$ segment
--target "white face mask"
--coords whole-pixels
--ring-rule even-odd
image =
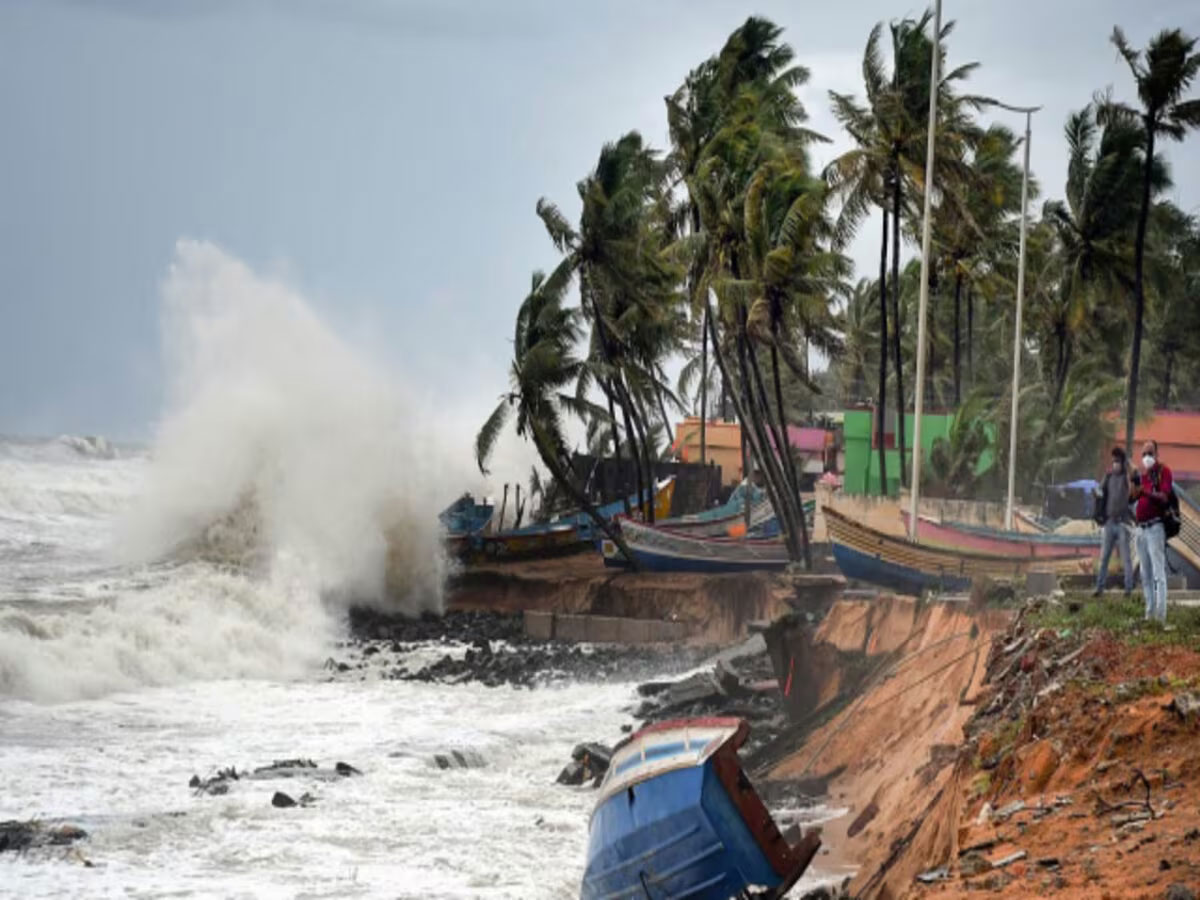
[[[1114,461],[1112,464],[1112,472],[1116,474],[1120,474],[1123,468],[1121,463],[1118,461]]]
[[[1142,457],[1142,463],[1144,468],[1148,470],[1154,466],[1155,462],[1155,456],[1147,454]]]

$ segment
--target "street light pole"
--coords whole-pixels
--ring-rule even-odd
[[[921,464],[921,438],[925,381],[926,349],[926,327],[928,296],[928,280],[931,244],[931,206],[932,202],[937,104],[939,80],[941,13],[941,0],[936,0],[933,27],[929,114],[928,119],[927,152],[924,191],[922,234],[922,254],[920,274],[916,370],[909,528],[911,538],[915,539],[917,534]],[[904,409],[898,409],[898,415],[904,416]],[[905,464],[902,458],[899,465]],[[880,453],[884,452],[881,444]]]
[[[1001,108],[1026,114],[1026,125],[1024,143],[1024,165],[1021,200],[1021,219],[1019,245],[1019,257],[1015,312],[1012,387],[1010,427],[1009,457],[1005,527],[1008,531],[1013,529],[1017,436],[1021,357],[1023,304],[1026,246],[1028,185],[1031,135],[1031,116],[1041,107],[1018,107],[997,103]]]

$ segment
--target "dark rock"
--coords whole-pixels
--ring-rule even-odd
[[[200,787],[201,783],[199,776],[194,774],[189,782],[189,787],[194,788]]]
[[[1196,900],[1196,895],[1191,889],[1184,885],[1179,883],[1174,883],[1169,886],[1166,892],[1166,900]]]
[[[556,781],[559,784],[570,786],[578,786],[583,784],[587,777],[587,769],[580,761],[571,761],[560,773]]]
[[[288,808],[297,806],[297,802],[287,794],[278,791],[274,793],[271,801],[272,805],[277,808]]]
[[[347,763],[339,761],[335,765],[335,770],[338,775],[345,777],[356,775],[362,775],[362,772],[353,766]]]
[[[602,774],[607,771],[610,764],[613,751],[605,745],[593,742],[580,744],[575,747],[572,753],[572,759],[583,764],[597,774]]]
[[[87,832],[76,826],[67,824],[48,826],[36,821],[23,822],[11,820],[0,822],[0,852],[9,851],[18,851],[49,845],[67,845],[88,837]]]

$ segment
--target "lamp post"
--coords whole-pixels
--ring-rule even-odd
[[[933,183],[937,102],[939,83],[941,12],[941,0],[935,1],[927,143],[927,155],[925,176],[922,231],[922,253],[920,275],[916,372],[909,527],[911,538],[915,539],[917,534],[921,463],[921,437],[925,380],[926,344],[926,327],[928,296],[928,282],[931,236],[931,207]],[[904,415],[902,408],[897,414]]]
[[[1021,360],[1022,320],[1026,248],[1028,186],[1031,134],[1031,116],[1041,107],[1019,107],[1001,103],[995,104],[1006,110],[1025,114],[1026,122],[1024,144],[1024,165],[1022,186],[1018,273],[1015,309],[1012,390],[1007,495],[1005,517],[1005,529],[1013,530],[1018,411]]]

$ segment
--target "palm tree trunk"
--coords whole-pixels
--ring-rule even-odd
[[[765,458],[765,447],[759,442],[760,438],[754,429],[745,424],[753,421],[753,415],[743,406],[736,391],[731,391],[730,396],[738,419],[743,423],[742,432],[743,439],[746,443],[748,451],[761,460]],[[730,384],[729,372],[715,329],[714,317],[710,308],[708,320],[714,356],[722,377],[723,384]],[[782,507],[770,479],[765,477],[765,488],[773,507],[778,514]],[[750,474],[746,469],[747,478]]]
[[[552,446],[544,428],[535,418],[530,422],[535,445],[544,464],[557,484],[571,496],[575,502],[593,521],[596,525],[618,548],[634,571],[638,570],[636,560],[615,525],[600,514],[583,491],[579,489],[569,474],[569,468],[565,466]]]
[[[755,349],[746,331],[747,312],[744,306],[739,311],[739,340],[741,348],[741,360],[748,382],[750,414],[759,435],[759,441],[763,449],[762,459],[767,487],[774,495],[773,504],[785,527],[790,557],[798,562],[802,557],[798,527],[796,523],[789,484],[776,453],[786,453],[786,432],[774,427],[774,441],[770,439],[767,430],[771,423],[770,409]],[[755,405],[755,388],[759,405]]]
[[[887,321],[887,295],[886,278],[888,239],[888,212],[884,208],[882,217],[883,223],[880,262],[880,348],[878,390],[877,419],[880,486],[881,496],[888,493],[885,445],[887,368],[888,360]],[[903,472],[903,461],[901,457],[901,472]]]
[[[524,505],[522,504],[520,495],[521,491],[520,482],[515,485],[515,505],[516,513],[514,529],[519,529],[523,518],[524,510]]]
[[[503,496],[499,519],[500,528],[503,530],[504,526],[504,520],[509,490],[509,484],[505,483],[503,487]]]
[[[1165,353],[1165,365],[1161,406],[1164,409],[1168,409],[1170,405],[1172,371],[1175,353],[1172,349]]]
[[[1139,378],[1140,356],[1143,333],[1145,301],[1143,276],[1144,272],[1144,254],[1148,216],[1150,208],[1155,137],[1154,129],[1150,126],[1146,133],[1147,141],[1145,151],[1142,198],[1137,226],[1135,246],[1135,313],[1128,387],[1125,444],[1126,453],[1131,456],[1136,418],[1136,406]]]
[[[805,569],[811,569],[811,553],[798,475],[796,471],[794,458],[789,445],[785,444],[785,460],[791,480],[798,509],[801,547]],[[783,425],[786,437],[786,425],[777,350],[773,344],[771,350],[771,362],[778,419]]]
[[[957,271],[957,263],[956,265],[954,306],[953,362],[954,392],[954,405],[956,409],[961,403],[961,364],[960,360],[961,350],[960,327],[962,279],[961,272]]]
[[[902,323],[900,313],[900,237],[902,186],[898,152],[893,151],[892,217],[892,308],[893,312],[892,333],[893,364],[896,377],[896,404],[897,426],[896,439],[898,452],[900,485],[907,487],[908,483],[908,468],[905,458],[906,435],[904,386],[902,358]]]
[[[654,386],[655,395],[662,420],[666,438],[669,445],[674,443],[674,435],[670,425],[660,386],[656,383]]]
[[[624,391],[621,377],[618,373],[613,379],[613,383],[621,397],[621,407],[624,420],[627,440],[630,446],[630,455],[635,477],[637,496],[637,503],[644,516],[645,511],[644,502],[644,486],[642,464],[636,430],[633,426],[627,396]],[[624,486],[621,490],[624,494]]]
[[[643,515],[645,523],[653,525],[655,521],[655,498],[657,486],[656,472],[651,453],[651,442],[649,434],[648,419],[640,397],[633,394],[635,427],[639,428],[639,435],[646,474],[647,488]]]
[[[708,311],[706,307],[703,313],[701,361],[700,410],[700,465],[706,465],[706,430],[707,408],[707,389],[708,375],[707,352],[708,341],[707,324]]]
[[[611,382],[604,380],[600,381],[607,398],[611,425],[611,433],[614,446],[614,454],[617,465],[617,472],[621,471],[622,452],[614,405],[613,390]],[[631,515],[631,508],[628,497],[628,493],[623,486],[619,486],[624,513],[627,517]]]
[[[968,380],[969,386],[973,388],[974,384],[973,351],[973,317],[974,299],[971,285],[968,283],[966,296],[967,316],[967,362]]]

